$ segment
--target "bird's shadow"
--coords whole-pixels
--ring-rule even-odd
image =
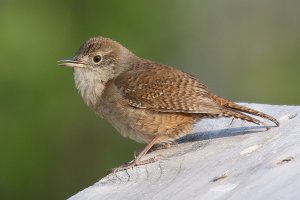
[[[255,133],[262,132],[266,132],[270,128],[276,126],[268,126],[268,127],[260,125],[256,125],[248,122],[227,118],[220,121],[215,121],[218,119],[204,119],[199,123],[195,124],[196,128],[195,133],[188,134],[177,139],[174,142],[157,144],[151,148],[150,152],[162,149],[165,149],[173,146],[177,146],[178,144],[182,144],[194,142],[201,142],[198,144],[192,145],[192,149],[199,148],[199,145],[203,147],[210,143],[210,140],[216,139],[218,138],[233,137],[241,135],[245,135]]]
[[[253,125],[255,126],[247,126],[235,127],[221,128],[213,130],[207,130],[198,132],[191,134],[189,134],[178,139],[176,141],[178,144],[191,142],[209,140],[218,138],[231,137],[241,135],[249,134],[259,132],[264,132],[267,130],[265,126],[257,126]]]

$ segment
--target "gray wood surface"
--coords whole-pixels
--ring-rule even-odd
[[[73,200],[117,199],[134,200],[147,200],[152,199],[181,200],[212,200],[217,199],[244,200],[249,199],[253,200],[260,199],[300,199],[300,106],[277,106],[258,104],[243,104],[276,117],[281,123],[280,127],[274,127],[267,131],[261,127],[247,122],[225,118],[203,120],[197,124],[197,133],[193,134],[181,139],[179,144],[168,149],[160,150],[147,154],[147,158],[155,156],[159,158],[157,162],[109,175],[103,178],[98,182],[68,199]]]

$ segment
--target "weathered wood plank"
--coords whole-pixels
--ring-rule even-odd
[[[108,175],[95,184],[73,196],[69,200],[120,199],[141,199],[145,200],[152,199],[172,199],[176,200],[183,199],[210,199],[229,199],[233,200],[248,199],[299,199],[300,193],[300,106],[276,106],[257,104],[245,104],[248,106],[272,115],[280,121],[281,126],[272,128],[268,131],[258,126],[240,120],[222,119],[204,120],[197,124],[197,133],[182,139],[180,144],[171,148],[152,152],[147,157],[159,156],[160,161],[143,166],[136,167],[130,170]]]

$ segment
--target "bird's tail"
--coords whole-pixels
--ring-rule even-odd
[[[250,108],[243,106],[241,106],[235,103],[223,98],[211,93],[211,97],[220,105],[225,108],[225,115],[223,116],[238,118],[254,123],[258,124],[262,124],[266,125],[264,123],[254,118],[244,114],[245,113],[246,113],[257,116],[262,118],[267,119],[271,121],[277,125],[275,126],[279,126],[279,122],[274,118],[273,117],[266,114]]]

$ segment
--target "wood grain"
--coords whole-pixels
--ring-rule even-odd
[[[242,104],[269,114],[278,119],[281,125],[266,131],[261,127],[244,121],[225,118],[219,119],[206,119],[197,124],[197,133],[181,138],[179,144],[171,148],[152,152],[146,155],[145,159],[158,156],[158,162],[111,174],[103,178],[98,182],[69,198],[70,200],[119,199],[141,199],[145,200],[154,199],[178,200],[183,199],[195,200],[202,199],[229,199],[233,200],[248,199],[298,199],[300,195],[300,113],[300,106],[277,106],[258,104]]]

